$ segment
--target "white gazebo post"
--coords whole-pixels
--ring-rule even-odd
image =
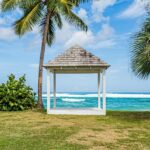
[[[100,110],[101,109],[100,96],[100,72],[98,72],[98,109]]]
[[[51,70],[47,69],[47,114],[49,114],[50,108],[50,71]]]
[[[53,74],[53,79],[54,83],[53,84],[54,96],[54,108],[56,108],[56,75],[55,70]]]
[[[105,70],[103,70],[102,75],[103,89],[103,109],[105,115],[106,113],[106,83]]]

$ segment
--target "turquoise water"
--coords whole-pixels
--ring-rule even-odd
[[[137,111],[150,111],[150,94],[107,94],[106,103],[107,101],[107,110],[120,110]],[[57,94],[57,107],[64,108],[82,108],[97,107],[97,94],[95,93],[75,93],[77,94],[71,93],[60,93],[62,94]],[[46,95],[43,95],[43,100],[45,108],[46,108]],[[51,107],[53,107],[53,97],[51,94]],[[101,99],[102,101],[102,98]]]

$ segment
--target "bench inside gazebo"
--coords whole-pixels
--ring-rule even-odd
[[[106,76],[105,78],[106,71],[109,66],[109,65],[83,48],[77,45],[75,45],[67,50],[62,54],[58,56],[53,60],[44,65],[44,67],[47,71],[47,114],[64,114],[83,115],[106,115]],[[70,108],[71,109],[65,108],[57,108],[56,103],[56,74],[97,74],[98,80],[98,107],[96,108]],[[50,93],[50,73],[54,74],[53,75],[54,99],[54,104],[52,109],[50,106],[51,100]],[[101,88],[100,80],[102,76],[102,103],[101,105],[100,94],[100,86]]]

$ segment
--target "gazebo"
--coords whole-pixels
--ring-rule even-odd
[[[47,114],[64,114],[83,115],[106,115],[106,76],[105,78],[106,71],[109,66],[109,65],[83,48],[77,45],[73,46],[67,50],[62,54],[57,56],[54,60],[49,61],[48,63],[44,65],[44,67],[47,71]],[[77,109],[73,108],[67,109],[69,108],[57,108],[56,103],[56,74],[94,74],[92,73],[97,74],[98,78],[98,107],[96,108],[75,108]],[[52,109],[50,106],[51,101],[50,92],[50,73],[54,74],[53,75],[54,102],[54,106]],[[101,104],[100,95],[100,79],[102,75],[102,102]]]

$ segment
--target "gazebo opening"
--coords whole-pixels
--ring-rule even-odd
[[[81,47],[77,45],[70,48],[60,55],[53,60],[44,65],[47,71],[47,113],[50,114],[65,114],[84,115],[105,115],[106,113],[106,81],[105,76],[106,70],[109,66],[108,64],[103,61],[99,58],[95,56]],[[97,108],[75,108],[71,109],[63,108],[57,108],[56,101],[56,74],[97,74],[98,88],[98,99],[97,103],[98,103]],[[54,97],[54,104],[52,109],[50,106],[51,100],[50,95],[50,73],[54,74],[53,75]],[[100,94],[100,87],[101,79],[102,81],[102,103],[101,105]]]

